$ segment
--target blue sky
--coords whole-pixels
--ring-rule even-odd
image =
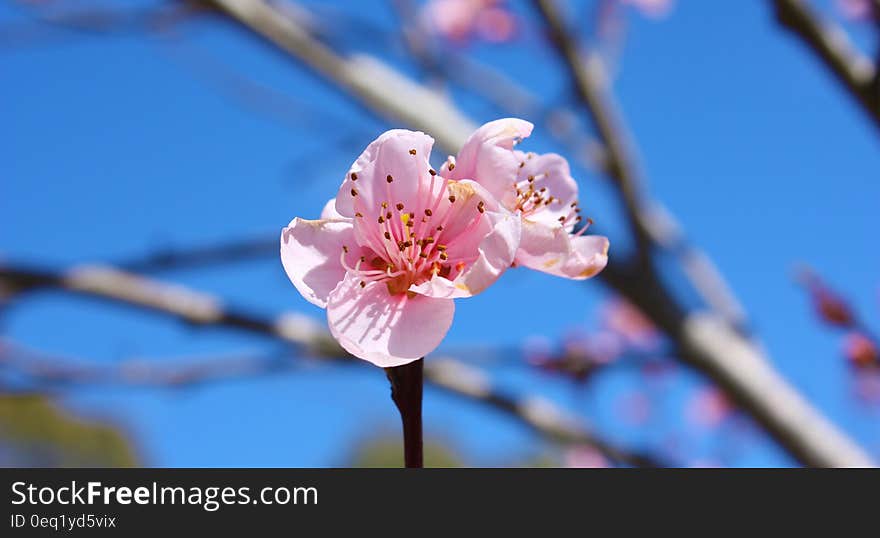
[[[3,44],[0,54],[0,157],[0,257],[57,268],[80,262],[124,259],[160,247],[198,245],[262,234],[275,235],[293,216],[315,217],[360,149],[387,127],[323,82],[231,25],[205,20],[180,24],[166,37],[131,31],[102,35],[53,29],[46,39]],[[880,155],[876,129],[811,55],[776,25],[766,2],[681,2],[667,19],[653,20],[628,12],[628,36],[614,88],[637,141],[649,191],[676,213],[691,238],[714,258],[744,303],[777,368],[813,402],[877,456],[880,452],[877,410],[853,399],[848,368],[839,358],[839,336],[819,327],[792,276],[796,263],[809,263],[850,297],[876,327],[880,321],[880,256],[877,245]],[[233,382],[181,392],[163,390],[81,389],[64,397],[80,413],[112,419],[131,433],[147,464],[167,466],[324,466],[342,463],[352,442],[375,429],[397,428],[383,372],[372,368],[309,367],[274,378]],[[158,317],[46,293],[13,308],[3,320],[3,337],[49,352],[106,362],[137,355],[162,360],[265,350],[268,343],[256,337],[215,330],[190,329]],[[534,335],[555,339],[590,320],[606,294],[599,283],[579,284],[517,269],[483,295],[457,303],[456,320],[444,344],[449,350],[478,346],[520,346]],[[522,427],[477,406],[429,390],[425,404],[427,433],[448,440],[479,465],[501,465],[546,447]],[[173,272],[163,277],[220,295],[233,305],[261,312],[299,311],[321,320],[323,312],[304,301],[286,280],[276,258],[215,268]],[[601,380],[586,403],[573,400],[570,387],[513,364],[491,370],[500,383],[512,389],[543,394],[565,405],[580,405],[588,421],[614,440],[654,446],[669,440],[649,436],[620,420],[615,398],[633,387],[631,378],[613,373]],[[558,64],[531,28],[514,45],[474,47],[473,54],[500,67],[537,94],[558,100],[568,90]],[[607,185],[587,170],[578,170],[583,205],[615,242],[620,222]],[[668,429],[688,432],[679,406],[698,379],[685,375],[653,394]],[[786,465],[792,462],[759,434],[752,432],[735,465]],[[382,55],[403,69],[412,70],[393,41],[345,32],[344,46]],[[282,96],[280,109],[245,103],[229,89],[244,78]],[[393,20],[383,2],[352,2],[338,7],[349,16],[373,21],[393,34]],[[27,24],[22,8],[0,3],[1,24]],[[480,122],[496,118],[497,111],[466,101],[465,110]],[[540,152],[554,147],[539,127],[527,146]]]

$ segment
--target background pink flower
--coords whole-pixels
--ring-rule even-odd
[[[496,0],[432,0],[424,6],[423,15],[430,27],[434,28],[436,32],[452,42],[463,43],[472,38],[476,38],[495,43],[507,41],[513,37],[517,26],[515,17],[506,7],[502,1]]]
[[[632,5],[645,15],[651,17],[658,18],[666,15],[672,10],[673,0],[619,0],[624,4]]]
[[[522,217],[522,239],[516,257],[516,264],[559,276],[579,280],[591,277],[599,273],[607,264],[608,239],[602,236],[583,235],[587,227],[583,226],[579,232],[572,234],[575,226],[583,221],[578,200],[578,186],[570,174],[568,162],[557,154],[534,154],[513,150],[516,144],[531,133],[533,125],[525,120],[507,118],[490,122],[482,126],[467,140],[456,158],[449,161],[442,169],[454,178],[470,178],[483,186],[506,208]]]
[[[565,466],[569,468],[604,468],[609,467],[612,465],[603,454],[594,448],[585,446],[580,446],[567,449],[564,456]]]
[[[734,412],[734,407],[728,398],[722,391],[715,387],[710,386],[701,388],[692,396],[687,405],[687,414],[692,423],[699,426],[706,427],[716,427]]]
[[[624,344],[643,350],[649,350],[654,348],[659,344],[660,334],[652,322],[638,309],[625,299],[615,298],[604,306],[602,320],[606,328],[624,340]]]
[[[843,353],[850,364],[857,368],[867,368],[880,366],[880,352],[872,340],[864,334],[858,331],[853,331],[846,335],[843,346]]]
[[[852,20],[866,20],[871,18],[873,9],[870,0],[836,0],[835,5],[838,11],[846,18]]]

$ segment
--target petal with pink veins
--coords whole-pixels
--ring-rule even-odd
[[[394,129],[382,134],[368,146],[351,167],[342,184],[336,199],[336,210],[345,217],[353,217],[359,212],[370,220],[382,213],[381,203],[386,202],[391,205],[401,202],[405,203],[416,198],[420,183],[424,185],[429,177],[430,164],[429,160],[434,141],[431,137],[423,133],[400,129]],[[391,183],[387,182],[390,175]]]
[[[454,313],[454,301],[408,293],[391,295],[383,282],[363,282],[357,275],[349,273],[330,294],[327,305],[327,316],[331,333],[347,352],[381,367],[399,366],[417,360],[437,348],[450,327]]]
[[[282,231],[280,247],[282,264],[288,277],[305,299],[322,308],[326,307],[328,296],[344,277],[345,271],[340,259],[344,245],[354,245],[353,227],[350,220],[308,220],[296,218]]]
[[[527,154],[516,150],[517,156],[520,162],[524,163],[517,176],[518,186],[522,191],[527,191],[529,186],[545,198],[552,196],[554,200],[548,204],[542,204],[532,211],[528,211],[527,219],[547,225],[559,226],[560,218],[565,219],[565,227],[569,232],[573,229],[576,217],[573,213],[574,208],[572,204],[578,201],[578,187],[576,181],[572,178],[567,160],[561,156],[553,153],[541,154]],[[533,178],[531,182],[527,180]]]
[[[455,159],[455,166],[449,177],[453,179],[472,179],[477,181],[499,200],[511,189],[520,161],[513,149],[515,143],[531,134],[534,125],[527,121],[515,118],[504,118],[487,123],[476,130],[465,143]]]
[[[325,205],[321,212],[320,219],[344,219],[345,217],[339,213],[336,209],[336,198],[331,198]]]
[[[521,218],[503,209],[487,190],[475,182],[466,180],[450,183],[450,191],[456,194],[457,199],[452,209],[444,202],[443,212],[450,209],[466,214],[481,215],[477,225],[467,225],[467,219],[456,219],[460,221],[445,229],[442,241],[448,244],[446,253],[452,261],[460,260],[466,263],[463,270],[455,272],[451,280],[438,275],[425,282],[410,287],[411,291],[433,297],[454,298],[470,297],[483,291],[497,280],[513,263],[520,240]],[[483,208],[482,214],[477,208],[481,203]]]
[[[526,219],[523,224],[520,246],[516,256],[516,263],[542,272],[577,280],[589,278],[599,273],[607,265],[609,242],[606,237],[594,235],[574,236],[560,226],[550,227],[532,222]]]

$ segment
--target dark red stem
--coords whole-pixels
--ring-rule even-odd
[[[401,366],[385,368],[386,374],[391,384],[391,396],[401,416],[404,440],[404,454],[405,468],[423,468],[422,406],[423,382],[423,368],[424,358]]]

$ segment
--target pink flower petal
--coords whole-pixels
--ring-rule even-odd
[[[475,19],[483,7],[480,2],[475,2],[471,0],[432,0],[424,6],[424,16],[428,23],[440,34],[453,41],[459,42],[465,40],[472,32]]]
[[[492,227],[492,231],[487,234],[479,244],[479,256],[472,266],[455,280],[458,287],[463,286],[473,294],[480,293],[496,281],[504,271],[512,265],[520,242],[521,230],[521,220],[515,215],[505,212],[486,212],[487,220]]]
[[[377,208],[382,201],[392,204],[402,201],[414,199],[420,184],[424,183],[430,168],[429,158],[434,141],[431,137],[423,133],[400,129],[386,131],[368,146],[351,167],[342,184],[336,199],[336,209],[342,216],[353,218],[358,211],[367,216],[378,216]],[[390,174],[392,182],[388,183],[387,178]],[[417,151],[414,155],[410,153],[411,149]]]
[[[349,220],[307,220],[296,218],[281,233],[281,260],[288,277],[305,299],[322,308],[326,306],[328,296],[344,277],[345,271],[340,261],[343,244],[355,245],[352,224]]]
[[[562,226],[550,227],[524,219],[522,230],[522,237],[516,257],[517,264],[551,274],[577,280],[589,278],[599,273],[606,266],[609,243],[606,237],[593,235],[577,236],[569,234]]]
[[[516,19],[508,9],[500,7],[483,9],[478,15],[476,19],[477,32],[482,39],[494,43],[501,43],[512,39],[517,29]]]
[[[349,274],[330,294],[327,307],[328,322],[333,336],[349,352],[380,367],[389,367],[403,365],[423,357],[435,349],[440,343],[451,325],[454,313],[454,301],[447,299],[438,299],[416,294],[405,294],[390,295],[385,284],[380,282],[366,282],[362,288],[360,276]]]
[[[470,297],[481,292],[496,281],[512,264],[520,241],[521,218],[506,211],[481,185],[469,180],[450,182],[450,192],[456,192],[455,210],[465,214],[478,215],[478,206],[482,204],[483,212],[479,222],[474,226],[467,226],[468,219],[456,219],[443,234],[450,239],[446,253],[451,260],[463,260],[469,265],[465,270],[453,272],[451,280],[438,275],[427,281],[411,287],[411,291],[433,297],[452,298]],[[440,205],[448,207],[448,202]]]
[[[531,221],[553,226],[559,226],[560,218],[565,219],[565,227],[569,232],[574,228],[576,215],[572,213],[574,209],[571,205],[578,201],[578,185],[571,175],[570,168],[567,160],[561,156],[553,153],[543,154],[524,153],[516,150],[517,159],[524,165],[518,171],[516,179],[520,183],[522,190],[526,190],[528,185],[545,196],[553,196],[553,201],[549,204],[544,204],[539,208],[527,212],[526,218]],[[529,182],[529,177],[534,180]]]
[[[336,198],[331,198],[325,205],[321,212],[320,219],[344,219],[345,217],[337,212],[336,207]]]
[[[464,144],[455,161],[455,167],[449,176],[453,179],[472,179],[478,182],[500,201],[509,191],[521,161],[512,150],[516,141],[528,137],[531,133],[534,126],[530,122],[515,118],[505,118],[486,123],[475,131]]]

